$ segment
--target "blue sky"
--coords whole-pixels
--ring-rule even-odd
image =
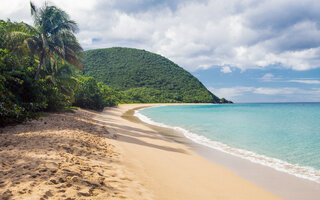
[[[148,50],[165,56],[193,74],[216,95],[238,102],[275,102],[320,101],[320,1],[314,0],[205,0],[76,0],[50,0],[51,3],[67,11],[70,15],[80,25],[80,31],[77,35],[80,42],[85,49],[101,48],[117,46],[131,47]],[[1,0],[0,18],[32,23],[28,0]],[[41,5],[44,0],[34,0],[34,4]]]
[[[199,79],[214,93],[220,96],[224,96],[236,102],[315,102],[319,102],[320,84],[319,77],[320,69],[316,69],[301,71],[290,70],[279,67],[271,67],[263,70],[250,69],[245,71],[244,72],[234,67],[233,72],[227,73],[221,73],[220,68],[212,68],[205,70],[198,70],[192,73]]]

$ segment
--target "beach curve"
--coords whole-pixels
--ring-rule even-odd
[[[157,132],[143,124],[129,121],[121,117],[126,111],[136,108],[146,106],[151,106],[168,105],[166,104],[130,104],[128,105],[120,105],[116,108],[107,108],[101,115],[97,115],[95,119],[105,123],[109,126],[110,130],[118,135],[117,140],[113,140],[112,144],[120,148],[128,167],[138,178],[149,191],[153,193],[154,199],[281,199],[249,181],[240,177],[231,171],[225,168],[211,162],[193,152],[184,145],[166,139],[157,134]]]

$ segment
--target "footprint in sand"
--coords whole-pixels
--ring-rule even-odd
[[[50,182],[54,184],[58,184],[58,183],[55,179],[51,179]]]
[[[52,192],[50,190],[48,191],[44,194],[42,198],[39,199],[41,200],[48,199],[48,198],[53,196]]]
[[[3,200],[5,200],[9,199],[13,196],[12,191],[8,189],[8,190],[5,191],[1,196]]]

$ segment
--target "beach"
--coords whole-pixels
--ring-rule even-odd
[[[123,163],[122,157],[117,148],[109,142],[117,138],[117,134],[113,134],[108,131],[109,127],[93,118],[100,113],[80,109],[70,113],[57,113],[42,117],[38,120],[0,129],[0,200],[11,199],[83,199],[150,199],[149,194],[140,183],[136,181],[134,177]]]
[[[304,199],[317,200],[320,195],[319,173],[315,168],[309,167],[303,167],[308,165],[293,164],[284,161],[276,158],[278,157],[265,157],[269,154],[258,154],[253,151],[250,152],[243,149],[238,149],[221,143],[219,139],[210,139],[209,130],[214,134],[220,133],[231,139],[237,138],[237,143],[241,143],[241,139],[236,137],[238,135],[244,138],[247,143],[250,139],[244,131],[251,132],[255,122],[259,122],[259,115],[264,117],[268,116],[265,112],[261,115],[259,111],[255,109],[257,105],[259,109],[267,107],[269,113],[274,113],[273,106],[285,113],[285,110],[281,110],[279,107],[290,108],[290,112],[294,110],[292,106],[300,107],[303,106],[306,112],[308,106],[314,109],[315,104],[294,104],[290,105],[278,104],[275,105],[267,104],[260,105],[236,104],[234,105],[193,105],[171,106],[160,107],[149,109],[140,109],[136,110],[133,118],[137,117],[144,124],[159,132],[167,138],[176,142],[182,143],[193,151],[209,160],[234,172],[241,177],[246,179],[254,183],[272,193],[284,199],[297,200]],[[262,131],[255,129],[254,135],[261,135],[251,141],[261,146],[267,144],[278,149],[286,149],[288,152],[282,151],[289,156],[292,154],[300,157],[304,157],[304,160],[317,161],[317,154],[312,155],[312,152],[309,147],[315,145],[311,142],[298,150],[299,142],[291,144],[290,134],[294,134],[295,130],[291,129],[291,132],[284,137],[285,126],[283,122],[281,127],[269,129],[273,121],[281,121],[272,119],[265,126]],[[223,116],[231,110],[237,110],[246,106],[245,113],[240,120],[245,119],[250,122],[245,125],[247,129],[243,129],[243,121],[240,127],[236,118],[229,117],[230,121],[217,112],[210,116],[204,113],[209,110],[213,110],[218,111],[224,109]],[[272,134],[276,137],[285,138],[286,142],[282,140],[282,146],[274,146],[264,137],[279,131],[282,128],[281,134]],[[299,131],[302,136],[306,134],[317,136],[317,133],[310,134],[310,131],[318,129],[300,119],[296,123],[291,121],[292,124],[300,124],[299,127],[308,127],[311,130],[305,129]],[[251,109],[250,106],[254,106],[254,112],[257,113],[256,118],[248,120],[250,115],[247,111]],[[217,130],[216,126],[220,128],[222,124],[227,127],[223,130]],[[300,140],[307,144],[308,138],[300,138]],[[289,122],[288,127],[294,127]],[[229,132],[231,130],[236,131],[236,133]],[[132,115],[130,110],[127,115]],[[209,120],[204,123],[204,118]],[[306,115],[301,112],[300,116]],[[285,120],[290,120],[284,116]],[[314,120],[309,117],[309,121]],[[297,155],[296,151],[300,151]]]
[[[121,118],[122,115],[131,109],[155,105],[136,104],[138,105],[121,105],[116,108],[107,108],[101,115],[96,117],[97,120],[103,121],[109,126],[112,133],[118,135],[117,140],[113,140],[112,144],[120,148],[126,164],[143,184],[148,191],[152,194],[153,199],[250,199],[279,199],[278,197],[257,186],[251,182],[240,177],[231,171],[213,163],[191,151],[188,147],[183,144],[172,141],[165,138],[149,127],[143,124]]]
[[[320,1],[265,1],[253,0],[231,1],[217,0],[195,1],[104,1],[100,0],[84,1],[40,1],[2,0],[0,16],[0,200],[220,200],[320,200],[320,63],[319,16]]]
[[[242,164],[249,169],[257,169],[262,176],[269,176],[269,172],[253,163],[238,161],[230,155],[219,153],[214,154],[218,159],[209,159],[203,148],[196,145],[189,145],[173,135],[169,137],[159,134],[160,130],[155,129],[132,117],[135,109],[151,106],[157,106],[161,104],[128,104],[106,109],[102,112],[94,112],[80,109],[70,113],[61,113],[51,114],[38,120],[15,126],[11,126],[1,129],[0,146],[0,194],[1,199],[154,199],[162,200],[167,199],[191,199],[280,199],[288,197],[268,187],[268,179],[259,181],[238,171],[235,165]],[[315,189],[305,199],[316,198],[317,185],[309,185]],[[306,188],[301,187],[301,191],[292,191],[292,194],[302,194],[309,189],[308,183]],[[280,183],[285,184],[285,180],[292,181],[285,176]],[[228,161],[229,165],[224,161],[219,163],[219,159]],[[301,184],[296,186],[307,185],[302,180]],[[276,172],[274,176],[278,176],[280,172]],[[230,171],[230,166],[236,168]]]

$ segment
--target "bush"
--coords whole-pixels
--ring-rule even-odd
[[[75,100],[74,105],[82,108],[86,108],[96,110],[103,110],[104,107],[103,98],[102,92],[100,90],[96,81],[93,77],[88,77],[80,76],[78,79],[78,87],[76,91],[75,92]]]
[[[0,126],[4,126],[8,124],[24,122],[38,117],[38,113],[42,111],[58,111],[63,109],[66,107],[71,106],[71,102],[73,98],[73,91],[71,86],[69,94],[65,91],[67,88],[68,82],[64,83],[62,82],[68,80],[68,77],[64,79],[56,77],[53,83],[50,78],[37,80],[33,78],[37,65],[34,58],[31,56],[26,56],[19,58],[13,53],[11,53],[6,50],[0,49]],[[69,80],[72,80],[70,76]]]
[[[29,62],[30,60],[27,56],[20,60],[15,56],[11,54],[6,50],[0,49],[0,126],[4,126],[13,123],[17,123],[36,118],[37,116],[37,112],[44,110],[47,106],[46,98],[45,97],[38,82],[34,81],[31,77],[32,71],[35,63]],[[25,67],[22,67],[21,63],[25,64]]]
[[[119,93],[100,82],[99,83],[92,77],[87,77],[79,75],[77,81],[78,79],[78,87],[75,92],[75,101],[73,105],[78,107],[91,109],[101,111],[105,107],[110,106],[114,106],[118,104],[120,98]]]
[[[120,94],[106,85],[105,85],[101,82],[99,82],[98,85],[99,89],[102,94],[103,103],[105,107],[112,106],[116,106],[120,101]]]

